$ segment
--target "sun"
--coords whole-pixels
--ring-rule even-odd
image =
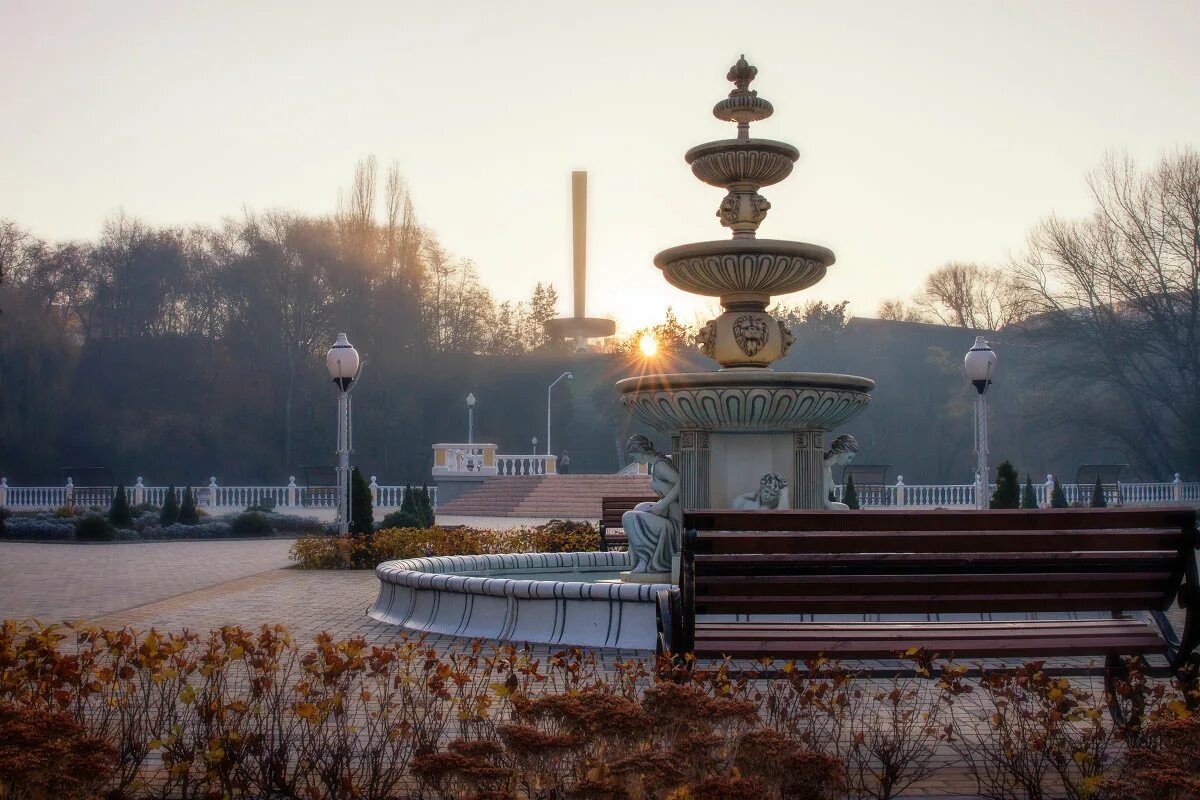
[[[651,334],[647,333],[642,336],[639,342],[639,348],[644,357],[652,357],[657,353],[658,347],[657,341]]]

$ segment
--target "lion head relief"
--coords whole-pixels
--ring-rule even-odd
[[[747,314],[738,317],[733,324],[733,331],[735,340],[739,347],[748,357],[752,357],[762,350],[769,340],[769,328],[766,321],[758,315]]]

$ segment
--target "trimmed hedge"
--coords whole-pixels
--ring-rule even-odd
[[[382,561],[431,556],[470,555],[536,552],[574,552],[599,550],[599,529],[591,523],[555,520],[540,526],[497,531],[484,529],[443,527],[385,529],[368,536],[324,536],[299,539],[291,548],[290,557],[304,569],[358,569],[373,568]]]

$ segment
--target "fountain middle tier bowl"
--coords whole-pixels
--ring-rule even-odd
[[[669,283],[686,291],[698,294],[721,297],[723,302],[748,301],[767,305],[771,296],[796,292],[814,285],[824,278],[827,268],[836,261],[832,251],[819,245],[783,240],[743,238],[692,243],[678,246],[659,252],[654,258],[654,262]]]
[[[616,383],[623,405],[634,417],[660,431],[669,432],[687,429],[718,431],[738,431],[831,430],[855,416],[870,404],[869,394],[875,387],[874,381],[861,377],[828,373],[782,372],[750,368],[725,370],[720,372],[648,375],[624,379]]]

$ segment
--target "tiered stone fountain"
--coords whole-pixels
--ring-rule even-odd
[[[788,352],[794,338],[784,325],[765,312],[773,295],[798,291],[819,282],[835,259],[832,251],[814,244],[756,238],[770,204],[757,191],[788,177],[799,154],[791,144],[749,137],[749,124],[771,116],[772,106],[748,88],[757,71],[742,58],[728,74],[737,87],[713,109],[718,118],[738,123],[738,137],[692,147],[685,157],[700,180],[728,190],[717,214],[733,239],[682,245],[659,253],[654,260],[669,282],[690,292],[719,297],[725,312],[705,326],[698,340],[703,351],[722,366],[717,372],[643,376],[616,384],[630,413],[672,438],[672,460],[656,452],[643,437],[635,437],[631,453],[648,464],[662,501],[626,515],[631,553],[553,553],[408,559],[379,564],[380,593],[369,614],[378,620],[421,631],[459,636],[617,648],[654,648],[656,639],[655,593],[667,587],[670,552],[678,549],[679,508],[729,508],[771,497],[772,507],[826,508],[826,434],[867,407],[872,380],[836,374],[774,372],[770,365]],[[785,480],[788,494],[776,494]]]
[[[783,323],[766,312],[772,296],[799,291],[820,282],[835,259],[832,251],[820,245],[756,237],[771,205],[758,191],[788,178],[800,152],[785,142],[750,137],[750,124],[772,116],[773,106],[749,87],[758,71],[742,57],[727,74],[736,87],[712,109],[716,118],[737,123],[737,137],[694,146],[684,156],[698,179],[727,191],[716,213],[733,238],[681,245],[660,252],[653,261],[669,283],[690,292],[719,298],[724,313],[707,323],[697,339],[703,353],[722,365],[717,372],[649,375],[625,379],[616,384],[624,405],[632,415],[670,437],[672,458],[680,474],[682,508],[730,508],[738,497],[757,489],[761,476],[772,472],[787,481],[790,508],[827,508],[824,480],[827,433],[867,407],[874,381],[849,375],[774,371],[770,365],[787,354],[795,338]]]

